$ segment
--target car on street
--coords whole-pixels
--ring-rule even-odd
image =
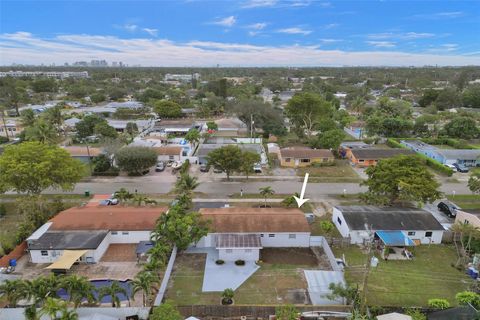
[[[442,201],[438,203],[437,207],[439,211],[452,218],[456,217],[456,213],[457,207],[448,201]]]
[[[262,173],[262,168],[260,164],[255,164],[253,168],[254,172],[257,173]]]
[[[456,163],[455,163],[452,165],[456,167],[454,168],[456,168],[458,172],[464,173],[468,173],[469,171],[469,170],[466,166]]]
[[[157,172],[161,172],[165,170],[165,163],[160,161],[161,162],[158,162],[155,168],[156,173]]]
[[[211,167],[207,164],[201,164],[200,167],[200,171],[203,172],[208,172],[210,168]]]
[[[457,171],[457,169],[454,165],[450,164],[445,164],[445,166],[451,169],[455,172]]]
[[[101,200],[99,203],[100,206],[102,206],[117,205],[119,202],[119,200],[115,198],[111,198],[109,199]]]

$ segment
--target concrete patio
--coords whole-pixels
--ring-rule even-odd
[[[235,290],[239,287],[260,268],[254,261],[246,261],[245,266],[238,266],[233,262],[226,262],[222,265],[218,265],[214,262],[218,259],[218,251],[214,248],[188,248],[187,253],[207,253],[202,289],[202,292],[221,292],[225,289],[230,288]]]

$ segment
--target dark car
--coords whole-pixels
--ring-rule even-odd
[[[469,169],[463,165],[455,163],[452,165],[456,167],[454,168],[456,168],[458,172],[464,173],[468,173],[469,171]]]
[[[456,209],[457,209],[454,205],[449,202],[445,201],[441,201],[443,202],[439,202],[437,206],[438,210],[442,212],[448,216],[453,218],[456,217]]]
[[[210,168],[210,166],[206,164],[201,164],[200,167],[200,171],[203,172],[208,172]]]

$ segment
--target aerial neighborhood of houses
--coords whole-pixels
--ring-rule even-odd
[[[480,105],[479,68],[397,68],[297,68],[293,69],[191,68],[130,68],[119,62],[94,60],[60,68],[2,68],[0,79],[0,319],[168,319],[316,320],[325,319],[474,319],[480,309]],[[457,86],[460,71],[468,80]],[[388,72],[397,75],[386,81]],[[439,73],[446,79],[439,83]]]

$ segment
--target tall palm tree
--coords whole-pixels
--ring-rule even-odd
[[[35,305],[42,305],[48,297],[53,298],[58,298],[58,291],[61,287],[60,285],[60,281],[57,277],[53,275],[46,277],[39,277],[32,280],[25,280],[25,297],[29,300],[33,300]]]
[[[42,119],[38,119],[33,126],[27,128],[25,132],[25,136],[26,140],[38,141],[42,143],[54,143],[57,139],[58,135],[56,130],[53,125]]]
[[[184,194],[184,193],[190,196],[194,189],[196,189],[199,185],[197,177],[193,177],[188,174],[182,174],[180,179],[176,182],[175,189],[178,195],[179,194]]]
[[[93,284],[85,277],[75,275],[71,275],[62,279],[61,287],[65,289],[69,297],[69,302],[73,303],[76,309],[80,304],[85,297],[89,303],[95,301],[94,292],[95,288]]]
[[[182,193],[175,198],[177,201],[177,205],[187,210],[191,209],[193,206],[193,202],[190,194]]]
[[[115,198],[116,198],[121,202],[125,202],[129,200],[133,197],[132,193],[130,193],[127,189],[123,188],[120,188],[119,190],[115,192]]]
[[[100,303],[105,296],[110,296],[111,298],[112,303],[112,307],[119,307],[121,306],[121,302],[118,296],[118,294],[122,294],[126,296],[128,300],[128,295],[127,290],[120,286],[120,285],[117,281],[113,281],[110,286],[106,286],[101,288],[100,287],[98,299]]]
[[[157,202],[154,200],[149,198],[143,194],[137,193],[135,194],[134,194],[131,200],[132,201],[134,205],[139,206],[150,204],[154,204]]]
[[[151,296],[154,285],[159,283],[159,278],[155,273],[147,271],[143,271],[138,273],[132,282],[132,300],[136,292],[142,291],[143,305],[145,308],[147,305],[147,299]]]
[[[15,279],[13,280],[7,280],[0,285],[0,294],[5,296],[8,302],[8,306],[12,307],[16,307],[18,302],[19,301],[27,298],[26,293],[25,281],[20,279]]]
[[[265,187],[259,188],[260,194],[264,197],[265,201],[265,208],[267,205],[267,197],[272,195],[276,192],[269,186],[267,186]]]
[[[168,245],[164,243],[160,242],[158,242],[149,250],[148,251],[149,257],[150,255],[150,260],[154,260],[158,261],[161,265],[165,265],[171,251],[171,247]]]
[[[53,320],[57,320],[57,315],[63,311],[66,310],[66,304],[63,300],[50,297],[46,298],[46,299],[44,304],[40,311],[41,316],[45,315],[49,317]]]

